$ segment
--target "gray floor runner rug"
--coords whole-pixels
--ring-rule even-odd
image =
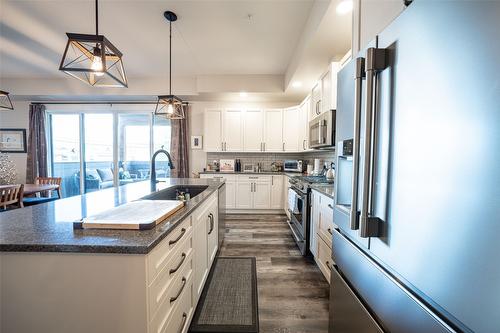
[[[208,277],[197,307],[190,329],[190,333],[207,332],[234,333],[259,333],[258,316],[257,283],[256,268],[256,261],[254,257],[218,257]]]

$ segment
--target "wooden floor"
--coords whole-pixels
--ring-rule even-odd
[[[257,267],[260,327],[260,333],[303,333],[310,332],[319,333],[328,331],[328,309],[329,286],[313,259],[303,257],[296,246],[284,215],[228,215],[226,222],[226,231],[224,243],[220,252],[220,256],[256,256]]]

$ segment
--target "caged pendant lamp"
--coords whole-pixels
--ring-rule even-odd
[[[168,119],[184,119],[185,117],[184,108],[189,104],[183,101],[178,97],[172,94],[172,22],[177,20],[176,14],[170,11],[164,12],[164,16],[169,22],[169,27],[170,31],[169,36],[169,95],[162,95],[158,96],[158,100],[155,111],[155,115],[160,115],[165,117]]]
[[[122,53],[104,36],[99,34],[98,7],[98,0],[95,0],[95,19],[96,31],[95,35],[91,34],[66,33],[68,39],[60,65],[59,70],[93,86],[100,87],[128,87],[128,84],[122,60]]]
[[[8,92],[2,91],[0,89],[0,109],[14,110],[13,105],[9,96],[9,94]]]

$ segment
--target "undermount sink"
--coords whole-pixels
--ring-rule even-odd
[[[209,187],[206,185],[175,185],[177,186],[170,187],[164,190],[158,191],[160,192],[153,193],[142,198],[146,200],[177,200],[177,192],[185,192],[183,193],[189,192],[191,198],[193,198],[201,193]]]

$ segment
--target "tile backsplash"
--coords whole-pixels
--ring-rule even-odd
[[[260,163],[264,171],[265,170],[270,170],[272,162],[282,162],[285,160],[303,160],[310,164],[314,164],[314,159],[319,158],[322,164],[326,162],[330,163],[335,161],[335,151],[310,151],[312,152],[296,153],[233,153],[229,152],[207,153],[207,163],[212,164],[214,160],[227,159],[240,159],[242,164],[255,164]]]

